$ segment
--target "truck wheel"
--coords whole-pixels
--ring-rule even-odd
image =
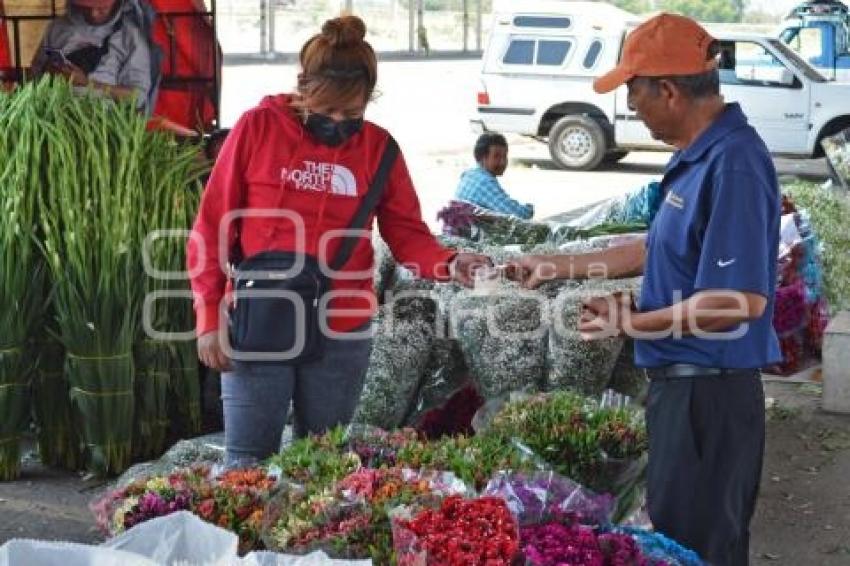
[[[607,152],[603,159],[603,163],[608,164],[613,164],[618,162],[625,158],[630,152],[626,150],[615,150]]]
[[[603,130],[597,122],[591,118],[584,116],[573,115],[563,117],[555,123],[549,134],[549,147],[552,158],[559,167],[566,169],[587,171],[595,169],[602,161],[606,154],[607,149]]]

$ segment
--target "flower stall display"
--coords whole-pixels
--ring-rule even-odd
[[[644,431],[635,428],[635,411],[608,409],[597,402],[567,393],[513,400],[495,412],[489,427],[472,437],[450,435],[431,441],[414,429],[386,430],[361,426],[335,429],[322,436],[296,440],[262,467],[217,473],[209,466],[196,466],[133,481],[103,497],[93,506],[99,525],[112,536],[159,517],[184,510],[238,535],[240,552],[266,549],[291,555],[306,555],[318,550],[335,559],[371,559],[374,564],[530,564],[689,566],[698,562],[668,560],[669,542],[639,530],[615,531],[611,523],[628,492],[614,490],[598,493],[553,470],[571,468],[571,459],[582,463],[574,468],[592,478],[599,476],[606,485],[645,448]],[[607,475],[601,463],[614,466],[616,474]]]
[[[796,208],[795,200],[786,195],[783,200],[783,210],[787,212],[781,219],[781,240],[778,262],[779,283],[775,295],[773,325],[779,339],[782,361],[768,370],[773,373],[784,375],[796,373],[819,358],[823,333],[828,322],[828,291],[825,285],[824,257],[825,249],[814,229],[808,211]]]
[[[807,212],[812,231],[816,234],[819,241],[823,273],[823,295],[833,311],[850,309],[850,296],[846,293],[850,286],[850,254],[846,254],[850,246],[850,234],[846,228],[846,222],[850,214],[850,197],[845,193],[825,188],[817,184],[799,182],[782,186],[784,191],[793,202],[796,208]]]

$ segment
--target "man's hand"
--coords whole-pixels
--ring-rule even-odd
[[[585,300],[582,306],[582,312],[579,322],[578,329],[583,339],[589,341],[615,337],[624,335],[624,330],[629,323],[633,309],[632,296],[627,293],[617,292],[606,296],[596,297]]]
[[[511,280],[518,282],[527,289],[535,289],[545,282],[552,280],[557,279],[557,268],[551,256],[540,256],[528,255],[506,263],[506,276]]]
[[[474,283],[474,275],[476,271],[482,268],[493,266],[492,260],[487,256],[479,254],[467,253],[458,253],[449,265],[449,272],[452,279],[457,282],[467,287],[472,287]]]
[[[231,367],[230,361],[225,355],[221,347],[218,329],[207,333],[199,337],[197,341],[198,355],[201,362],[208,367],[214,370],[221,371],[228,371]]]

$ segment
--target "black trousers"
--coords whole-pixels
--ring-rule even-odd
[[[653,380],[648,393],[646,416],[649,439],[648,490],[647,497],[649,515],[656,530],[695,551],[713,566],[744,566],[748,565],[749,525],[756,505],[763,460],[765,429],[764,393],[759,373],[754,371],[746,374]]]

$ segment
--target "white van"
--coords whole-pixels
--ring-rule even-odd
[[[616,66],[625,36],[641,22],[639,17],[602,2],[535,0],[526,2],[496,2],[490,39],[484,54],[477,110],[472,122],[474,130],[522,134],[548,142],[552,159],[565,169],[590,170],[623,158],[631,150],[670,150],[655,139],[627,106],[625,86],[602,96],[592,90],[593,80]],[[830,82],[778,39],[756,35],[714,34],[721,43],[721,89],[727,101],[737,101],[773,154],[808,157],[821,155],[820,139],[850,127],[850,85]]]

